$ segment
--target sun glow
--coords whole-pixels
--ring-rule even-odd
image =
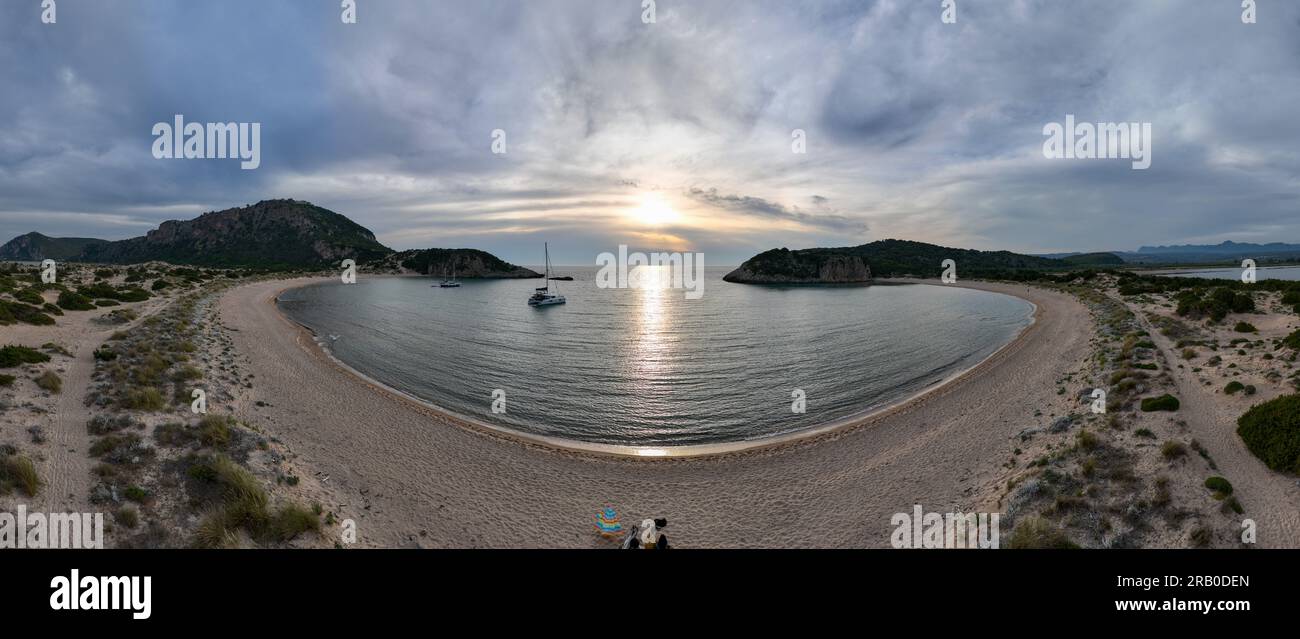
[[[649,194],[643,197],[640,207],[629,212],[633,219],[647,226],[660,226],[681,220],[681,215],[673,209],[667,200],[656,194]]]

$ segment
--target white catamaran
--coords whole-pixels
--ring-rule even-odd
[[[529,306],[542,306],[562,304],[566,304],[566,298],[558,293],[558,283],[554,294],[550,290],[550,272],[549,249],[548,243],[544,244],[545,256],[545,270],[546,286],[542,288],[537,288],[534,293],[528,300]]]

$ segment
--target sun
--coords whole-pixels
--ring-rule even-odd
[[[661,226],[681,220],[681,215],[671,207],[670,203],[660,195],[654,194],[648,194],[642,198],[642,204],[637,208],[630,211],[630,216],[637,221],[648,226]]]

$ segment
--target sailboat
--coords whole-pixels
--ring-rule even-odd
[[[452,271],[452,275],[450,280],[446,279],[446,271],[444,271],[444,279],[439,285],[440,288],[456,288],[461,287],[461,284],[455,280],[455,271],[453,266]]]
[[[531,306],[542,306],[562,304],[566,304],[566,298],[558,293],[558,283],[556,286],[556,292],[552,293],[550,290],[550,272],[549,249],[548,243],[544,244],[545,256],[545,278],[546,286],[535,290],[534,294],[529,298],[527,303]]]

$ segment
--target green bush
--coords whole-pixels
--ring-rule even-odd
[[[85,296],[69,291],[64,291],[60,293],[56,304],[64,310],[73,311],[79,311],[92,310],[96,308],[91,299]]]
[[[0,349],[0,368],[10,368],[25,364],[31,364],[42,363],[50,361],[50,357],[48,355],[30,347],[14,345],[7,345]]]
[[[16,378],[14,375],[0,374],[0,387],[11,387],[16,380]]]
[[[0,325],[11,324],[17,322],[21,322],[33,325],[42,326],[55,325],[55,319],[43,312],[41,308],[23,303],[0,300]]]
[[[1224,496],[1233,494],[1233,488],[1229,481],[1222,477],[1216,476],[1211,476],[1205,482],[1205,487]]]
[[[1282,340],[1283,345],[1291,349],[1300,350],[1300,329],[1292,333]]]
[[[1232,381],[1225,386],[1224,391],[1227,394],[1231,395],[1241,391],[1245,389],[1245,385],[1238,381]]]
[[[1253,325],[1247,322],[1239,321],[1234,328],[1235,331],[1241,333],[1257,333],[1258,329]]]
[[[43,296],[36,290],[32,288],[25,288],[14,293],[13,295],[18,301],[33,305],[43,305],[45,302]]]
[[[1300,473],[1300,394],[1280,397],[1254,406],[1238,419],[1238,433],[1249,450],[1272,470],[1283,472]]]
[[[1154,398],[1145,398],[1141,400],[1140,409],[1145,412],[1162,411],[1177,411],[1180,406],[1179,400],[1171,395],[1167,394]]]

